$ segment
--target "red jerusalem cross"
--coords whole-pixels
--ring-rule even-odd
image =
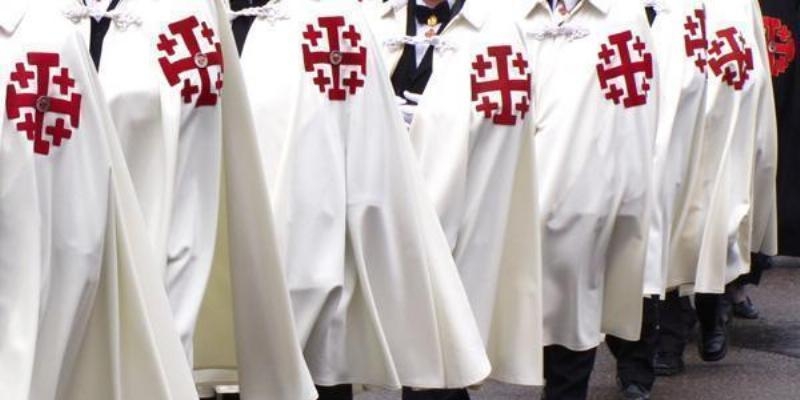
[[[708,43],[706,31],[706,18],[704,9],[696,9],[693,16],[687,16],[684,26],[685,32],[684,38],[685,50],[686,57],[695,57],[695,65],[702,73],[706,73],[707,59],[707,49]]]
[[[472,65],[474,71],[471,75],[472,102],[480,101],[476,106],[476,111],[483,113],[485,119],[491,118],[495,124],[514,126],[517,122],[517,115],[523,120],[530,109],[531,75],[528,71],[528,62],[521,52],[514,53],[510,45],[489,47],[486,52],[493,61],[486,58],[484,54],[477,55]],[[488,71],[493,71],[497,79],[486,79]],[[499,101],[490,97],[491,93],[498,93]],[[514,93],[518,94],[519,101],[514,100]]]
[[[768,16],[764,16],[765,33],[768,46],[768,53],[771,72],[774,77],[779,76],[785,72],[794,60],[796,51],[794,36],[790,29],[780,19]]]
[[[360,45],[362,37],[353,25],[347,25],[343,16],[320,17],[316,26],[308,24],[303,36],[306,42],[302,46],[305,72],[315,73],[313,82],[319,89],[320,93],[327,93],[330,100],[335,101],[345,101],[348,94],[353,95],[364,86],[367,72],[366,64],[367,58],[366,48]],[[319,44],[324,35],[327,40],[327,48]],[[342,31],[346,25],[347,29]]]
[[[630,108],[646,104],[647,100],[647,94],[650,88],[649,80],[653,79],[653,67],[652,54],[646,51],[646,46],[639,36],[634,37],[631,31],[625,31],[609,36],[610,47],[604,43],[598,55],[602,62],[596,65],[597,73],[602,90],[605,91],[605,98],[611,100],[618,105],[621,99],[625,108]],[[621,88],[613,81],[618,78],[622,78],[625,87]],[[644,76],[640,83],[637,79],[639,75]]]
[[[159,64],[170,86],[174,86],[180,83],[183,75],[183,86],[181,90],[181,94],[184,103],[191,104],[197,94],[196,107],[217,105],[218,95],[222,87],[223,55],[220,42],[216,39],[214,30],[210,28],[206,22],[199,23],[195,15],[168,25],[171,36],[164,34],[159,35],[159,42],[156,48],[165,55],[159,58]],[[176,48],[179,44],[175,38],[179,38],[184,45],[186,56],[175,61],[170,61],[170,57],[176,55]],[[200,82],[199,86],[191,80],[193,71],[197,71]],[[216,66],[219,70],[213,77],[216,81],[211,85],[212,75],[210,69]],[[200,27],[200,38],[196,35],[195,30]],[[203,51],[203,47],[213,48],[213,51]]]
[[[6,112],[9,120],[23,119],[16,122],[16,129],[32,141],[35,154],[48,155],[52,146],[59,147],[62,142],[71,138],[74,129],[78,128],[80,123],[81,95],[75,91],[76,82],[70,75],[68,68],[59,68],[60,56],[55,53],[34,53],[27,54],[27,63],[17,63],[6,88]],[[51,83],[57,87],[58,97],[50,96],[49,91]],[[45,116],[56,115],[51,125],[46,125]],[[55,67],[56,73],[51,79],[51,70]],[[24,91],[30,87],[33,91]],[[34,70],[27,70],[30,65]],[[50,140],[45,139],[45,135],[49,136]]]
[[[747,46],[744,38],[735,27],[730,27],[719,31],[716,34],[717,39],[712,41],[708,50],[709,56],[709,66],[714,74],[721,77],[722,81],[737,90],[742,90],[750,75],[754,67],[753,60],[752,49]]]

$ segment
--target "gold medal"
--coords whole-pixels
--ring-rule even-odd
[[[431,15],[427,20],[426,22],[427,26],[432,27],[433,27],[439,24],[439,21],[436,15]]]

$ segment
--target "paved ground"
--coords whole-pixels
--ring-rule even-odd
[[[766,273],[762,286],[751,292],[751,297],[760,309],[762,317],[756,321],[735,320],[732,326],[732,347],[726,359],[719,363],[712,364],[700,362],[695,347],[691,346],[687,352],[687,372],[677,377],[660,379],[654,388],[653,399],[702,400],[800,400],[800,269],[790,260],[784,260],[779,267]],[[590,399],[603,400],[616,399],[614,364],[608,352],[603,347],[592,381]],[[481,390],[475,392],[473,398],[477,400],[538,400],[539,389],[496,384],[488,384]],[[399,400],[399,393],[376,392],[359,395],[356,400]]]

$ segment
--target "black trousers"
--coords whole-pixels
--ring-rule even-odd
[[[318,400],[353,400],[353,390],[352,385],[348,384],[343,385],[331,386],[316,386],[317,391],[319,395]]]
[[[596,356],[596,348],[585,351],[573,351],[561,346],[554,345],[544,347],[544,376],[546,383],[544,389],[544,400],[585,400],[588,395],[588,387]]]
[[[639,341],[629,341],[612,336],[607,336],[606,343],[617,361],[617,376],[623,385],[636,384],[648,390],[652,390],[656,378],[653,362],[658,344],[659,299],[655,298],[644,298],[643,303],[643,316],[641,337]]]
[[[403,388],[402,397],[403,400],[469,400],[470,398],[466,389],[446,389],[424,390],[412,390],[409,388]],[[353,392],[352,385],[338,385],[336,386],[316,386],[319,396],[319,400],[353,400]]]
[[[403,387],[402,398],[404,400],[469,400],[470,398],[467,389],[445,389],[423,390],[414,390]]]
[[[659,309],[659,332],[657,349],[658,353],[682,355],[689,340],[693,328],[697,321],[696,314],[688,297],[680,297],[678,291],[677,290],[667,293],[665,300],[661,302]]]

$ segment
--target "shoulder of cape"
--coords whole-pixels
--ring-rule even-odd
[[[462,11],[466,20],[471,24],[473,29],[478,29],[477,39],[476,42],[494,42],[512,45],[524,45],[525,41],[525,36],[521,27],[522,17],[520,13],[519,3],[511,4],[505,7],[493,7],[485,0],[476,0],[484,3],[479,6],[474,6],[470,8],[465,7]]]
[[[138,0],[138,3],[147,10],[157,8],[159,11],[155,14],[160,21],[164,23],[168,23],[183,17],[194,16],[205,18],[210,20],[217,21],[219,16],[225,16],[226,9],[221,9],[220,4],[217,4],[215,0],[167,1],[157,0]],[[141,4],[143,3],[152,3],[150,4]]]

